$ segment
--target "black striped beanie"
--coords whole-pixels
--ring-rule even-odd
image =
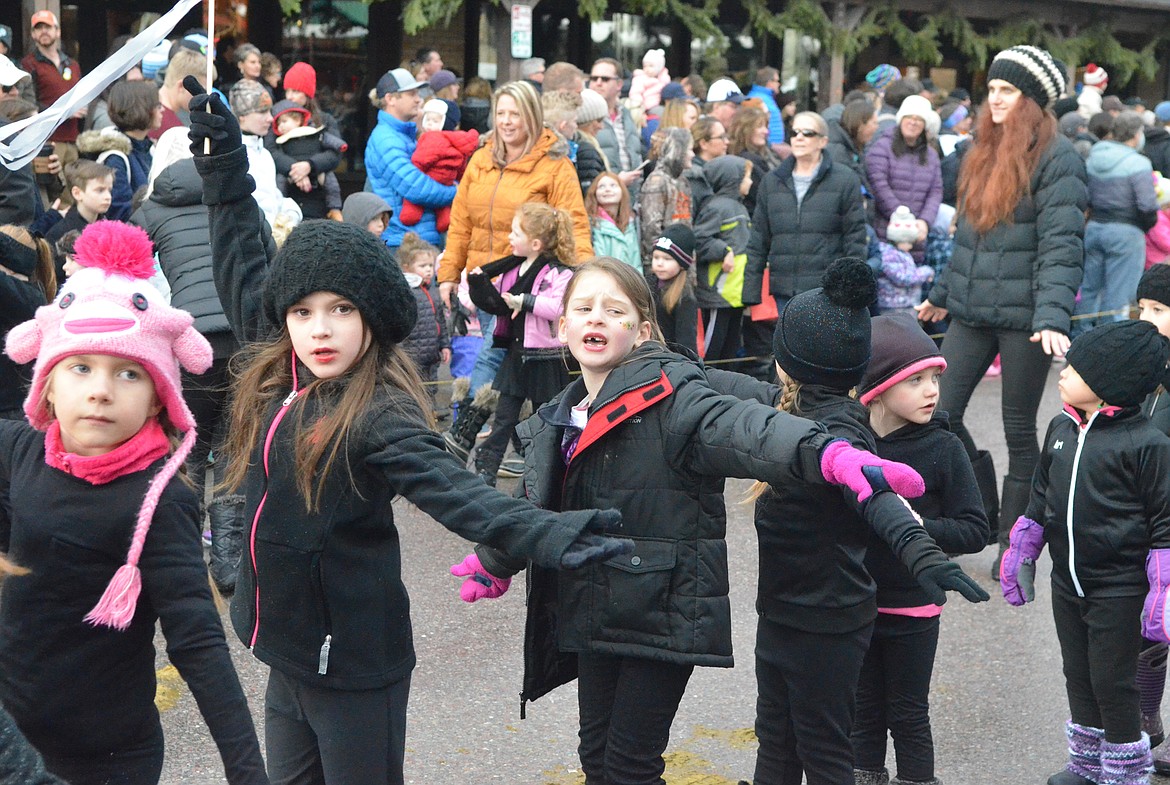
[[[995,56],[988,72],[987,80],[999,79],[1009,82],[1020,90],[1022,94],[1032,99],[1042,108],[1046,109],[1052,106],[1061,96],[1065,83],[1065,75],[1055,59],[1046,51],[1033,46],[1019,45],[1002,51]]]

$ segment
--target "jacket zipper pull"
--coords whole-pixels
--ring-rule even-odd
[[[282,406],[287,407],[295,400],[298,395],[298,391],[294,389],[289,394],[282,403]]]
[[[319,658],[319,664],[318,675],[325,675],[327,672],[330,648],[331,646],[331,634],[326,636],[320,649]]]

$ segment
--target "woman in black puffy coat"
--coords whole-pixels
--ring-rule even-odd
[[[1003,484],[998,524],[1000,553],[1006,548],[1011,527],[1028,503],[1033,472],[1039,456],[1036,416],[1050,366],[1050,355],[1062,357],[1069,344],[1070,319],[1083,271],[1083,239],[1087,194],[1085,165],[1068,140],[1057,132],[1057,122],[1050,109],[1064,88],[1064,73],[1047,52],[1030,46],[1017,46],[998,54],[989,69],[988,94],[973,141],[963,160],[959,183],[959,203],[952,261],[918,309],[921,320],[934,323],[950,315],[951,322],[942,350],[949,367],[941,382],[939,409],[949,412],[954,432],[963,440],[974,463],[978,451],[962,419],[972,393],[997,353],[1001,356],[1003,375],[1002,413],[1010,463]],[[1015,164],[1022,159],[1028,164],[1023,170]],[[998,558],[992,572],[998,575]]]

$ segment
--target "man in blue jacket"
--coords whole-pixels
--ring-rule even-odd
[[[380,78],[375,89],[379,110],[377,124],[370,136],[365,151],[365,165],[368,180],[367,187],[387,202],[392,208],[388,225],[381,237],[395,255],[406,231],[414,231],[425,240],[441,247],[444,240],[436,229],[435,208],[451,205],[457,186],[440,184],[413,165],[411,157],[415,149],[417,132],[415,123],[421,104],[419,89],[424,83],[418,81],[404,68],[390,70]],[[426,208],[419,223],[408,228],[401,223],[400,214],[404,198]]]
[[[785,143],[783,119],[780,108],[776,100],[776,95],[781,83],[779,71],[772,67],[763,67],[757,70],[754,83],[747,94],[747,98],[757,98],[761,100],[769,114],[769,126],[768,145],[775,148]]]

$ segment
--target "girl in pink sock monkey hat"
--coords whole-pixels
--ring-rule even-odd
[[[72,276],[54,301],[8,333],[6,351],[16,363],[36,362],[24,410],[29,422],[0,422],[0,548],[30,572],[7,581],[0,602],[0,700],[45,759],[49,771],[76,785],[111,782],[158,783],[164,754],[161,725],[155,704],[155,623],[161,623],[169,657],[191,689],[219,748],[229,783],[268,783],[250,713],[231,662],[203,560],[197,499],[177,474],[195,440],[195,422],[181,395],[180,365],[199,374],[211,364],[211,349],[186,312],[172,308],[146,281],[153,271],[151,242],[140,228],[102,220],[87,227],[75,244],[76,257],[84,267]]]

